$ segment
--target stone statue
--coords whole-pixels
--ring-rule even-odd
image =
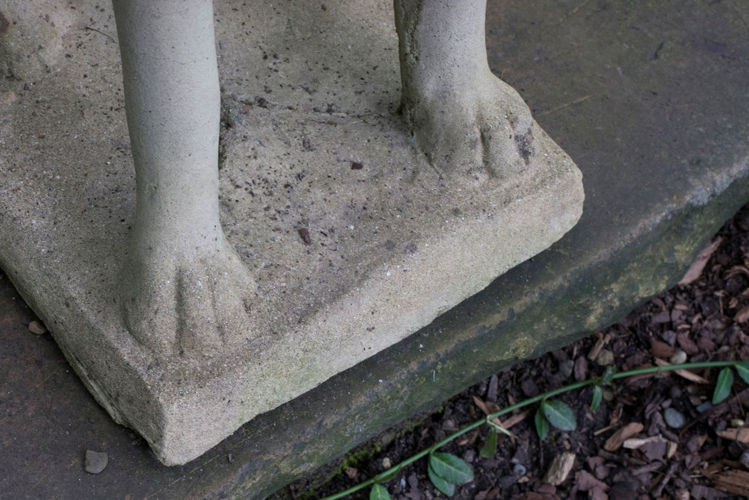
[[[521,97],[489,71],[485,43],[485,0],[394,0],[382,0],[283,0],[113,0],[114,11],[100,1],[11,0],[0,6],[0,85],[0,142],[13,146],[0,149],[0,234],[0,263],[48,328],[84,383],[115,420],[140,432],[164,464],[183,464],[203,454],[256,415],[274,409],[429,325],[437,316],[484,289],[501,274],[549,247],[578,222],[583,206],[582,175],[568,155],[536,124]],[[534,342],[514,338],[495,359],[513,359],[534,351]],[[119,82],[120,61],[123,75],[125,114]]]
[[[144,345],[161,354],[190,353],[207,356],[256,334],[247,319],[255,287],[253,278],[225,239],[219,220],[218,190],[219,88],[211,0],[113,0],[122,57],[128,123],[137,178],[137,216],[121,283],[122,310],[129,332]],[[480,177],[508,179],[519,172],[535,153],[531,114],[527,106],[514,90],[491,73],[487,62],[484,31],[486,0],[395,0],[395,18],[398,35],[402,85],[402,112],[416,145],[447,181],[475,165],[481,165]]]

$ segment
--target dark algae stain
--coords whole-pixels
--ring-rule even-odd
[[[0,35],[4,35],[8,32],[10,24],[8,20],[4,17],[4,16],[1,11],[0,14]]]

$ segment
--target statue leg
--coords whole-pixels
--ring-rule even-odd
[[[113,0],[122,60],[127,119],[136,174],[137,196],[135,221],[121,278],[120,298],[125,325],[134,338],[158,355],[209,355],[250,337],[248,316],[250,302],[254,296],[254,281],[226,240],[219,222],[218,187],[218,150],[220,97],[213,27],[212,0]]]
[[[533,154],[533,121],[528,108],[516,91],[493,75],[488,66],[485,39],[485,20],[486,0],[395,0],[396,27],[399,37],[399,50],[402,81],[402,107],[405,118],[417,145],[446,179],[484,180],[489,177],[506,177],[523,169]]]

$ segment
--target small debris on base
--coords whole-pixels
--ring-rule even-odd
[[[84,467],[85,471],[91,474],[99,474],[108,466],[108,457],[107,453],[94,451],[90,450],[86,450],[85,456]]]
[[[43,335],[48,331],[44,325],[40,322],[36,320],[32,320],[28,325],[28,330],[32,333],[36,335]]]
[[[310,231],[306,228],[298,228],[298,233],[300,237],[305,245],[310,245],[312,241],[311,240]]]

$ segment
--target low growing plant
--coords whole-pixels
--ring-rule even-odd
[[[551,426],[564,432],[574,430],[577,426],[573,410],[562,401],[554,398],[562,394],[593,385],[593,393],[590,408],[593,412],[599,407],[603,394],[603,386],[611,383],[615,380],[634,376],[653,374],[672,371],[708,368],[721,368],[713,393],[712,404],[718,404],[729,396],[734,380],[734,370],[745,383],[749,385],[749,361],[709,361],[658,366],[618,372],[610,366],[603,375],[561,387],[527,399],[493,413],[462,428],[440,441],[393,466],[379,474],[342,492],[327,497],[323,500],[332,500],[344,497],[371,486],[369,500],[390,500],[390,495],[383,483],[391,479],[408,465],[428,456],[428,476],[433,485],[448,497],[454,495],[455,487],[473,480],[473,470],[467,462],[452,454],[437,451],[442,447],[464,434],[485,425],[490,428],[488,437],[479,451],[480,456],[487,458],[494,456],[497,450],[498,432],[511,436],[510,432],[494,421],[500,417],[522,408],[538,404],[534,419],[536,431],[541,440],[545,439]]]

